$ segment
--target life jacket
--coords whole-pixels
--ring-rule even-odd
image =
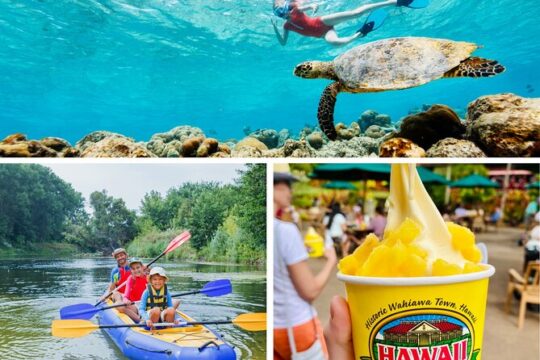
[[[290,16],[288,20],[284,25],[285,29],[296,32],[305,36],[314,37],[320,38],[326,36],[324,35],[334,27],[327,25],[318,17],[312,18],[307,15],[294,6],[289,14]]]
[[[122,284],[128,279],[131,274],[129,266],[125,266],[127,267],[117,267],[117,271],[113,276],[115,286],[118,286]]]
[[[159,293],[149,283],[147,286],[148,296],[146,306],[146,311],[150,310],[155,307],[159,307],[162,311],[168,307],[167,302],[167,296],[168,292],[166,283]]]
[[[147,281],[146,276],[136,277],[135,278],[132,274],[128,279],[130,283],[130,293],[128,294],[126,293],[124,294],[126,298],[133,302],[138,301],[140,300],[144,291],[147,287],[148,282]]]

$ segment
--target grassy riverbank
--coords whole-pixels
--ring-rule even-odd
[[[72,256],[81,256],[83,254],[78,247],[72,244],[64,243],[37,243],[39,244],[34,244],[23,247],[16,248],[12,247],[0,247],[0,258],[30,257],[44,258],[48,258]]]

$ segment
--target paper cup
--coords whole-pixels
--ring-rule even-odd
[[[323,256],[324,254],[324,242],[321,237],[320,241],[319,239],[315,240],[308,240],[304,242],[304,246],[305,245],[308,252],[309,256],[313,258],[317,258]]]
[[[482,356],[482,343],[489,277],[496,271],[492,265],[485,265],[484,271],[467,274],[448,276],[397,278],[363,277],[338,274],[338,279],[345,282],[352,321],[353,337],[355,359],[364,360],[480,360]]]

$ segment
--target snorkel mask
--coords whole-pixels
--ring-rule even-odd
[[[275,15],[281,18],[287,18],[289,13],[291,9],[290,0],[285,0],[282,6],[273,8],[273,11]]]

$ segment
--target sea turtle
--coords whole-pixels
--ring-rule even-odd
[[[305,78],[327,78],[335,81],[324,89],[320,99],[318,110],[318,119],[320,127],[330,140],[334,140],[338,137],[333,122],[333,116],[337,94],[341,92],[357,93],[404,89],[421,85],[442,77],[490,77],[502,72],[506,69],[496,61],[470,56],[477,48],[477,44],[442,39],[415,37],[401,37],[381,40],[357,46],[347,51],[330,62],[314,61],[303,62],[294,68],[294,75]]]

